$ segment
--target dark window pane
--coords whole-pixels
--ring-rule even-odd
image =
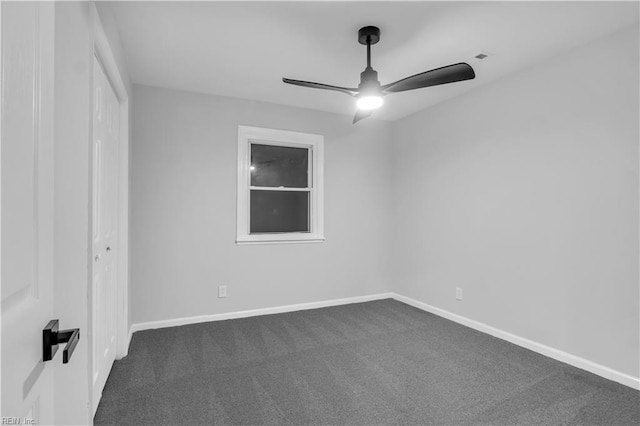
[[[306,188],[308,185],[308,149],[269,145],[251,144],[251,186],[276,187],[284,186],[282,187]]]
[[[270,233],[293,232],[309,232],[309,192],[303,191],[273,191],[251,190],[250,209],[250,233]]]

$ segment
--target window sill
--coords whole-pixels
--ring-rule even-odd
[[[303,237],[282,236],[280,239],[274,236],[261,235],[259,236],[253,236],[236,239],[237,245],[283,244],[310,243],[321,243],[325,241],[324,236],[310,235]]]

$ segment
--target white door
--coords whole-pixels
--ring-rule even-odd
[[[1,254],[0,258],[1,280],[2,326],[1,335],[2,411],[3,423],[20,420],[23,425],[30,418],[38,424],[53,424],[53,369],[55,363],[62,363],[62,350],[50,361],[42,362],[42,331],[49,320],[54,319],[53,302],[53,98],[54,3],[42,2],[0,2],[1,27],[2,97],[0,171],[1,188],[0,233]],[[61,328],[73,328],[73,324],[60,324]]]
[[[93,231],[92,235],[93,259],[93,286],[92,290],[93,306],[93,388],[94,414],[115,358],[116,346],[116,256],[114,252],[117,245],[117,171],[119,124],[119,103],[114,91],[99,61],[94,56],[93,159]]]

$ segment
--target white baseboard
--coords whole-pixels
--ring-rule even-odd
[[[119,341],[117,346],[118,350],[116,352],[116,360],[120,360],[128,355],[130,345],[132,336],[132,327],[128,327],[130,328],[128,329],[125,337],[125,341],[121,343]]]
[[[391,298],[395,297],[393,293],[383,293],[372,295],[337,299],[315,302],[249,310],[217,314],[213,314],[147,322],[132,324],[130,331],[130,335],[138,331],[178,326],[199,323],[249,317],[282,313],[312,309],[378,300]]]
[[[129,329],[127,339],[127,353],[128,355],[128,350],[130,346],[131,341],[133,334],[133,324]]]
[[[450,312],[427,304],[411,298],[396,294],[392,294],[394,299],[407,304],[479,331],[507,341],[541,354],[608,379],[636,389],[640,390],[640,379],[588,360],[551,347],[507,332],[474,320]]]

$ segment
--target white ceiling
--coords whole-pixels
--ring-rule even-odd
[[[282,77],[355,87],[366,64],[366,48],[357,42],[357,31],[362,26],[375,25],[381,28],[381,41],[372,48],[372,65],[378,72],[381,83],[385,84],[423,71],[466,60],[481,51],[493,53],[488,59],[472,65],[476,71],[476,80],[390,95],[375,116],[385,120],[395,120],[495,80],[614,31],[638,22],[638,2],[267,2],[185,2],[111,2],[105,6],[111,9],[118,26],[131,78],[134,83],[257,100],[352,115],[355,110],[354,101],[342,93],[296,87],[282,83]]]

